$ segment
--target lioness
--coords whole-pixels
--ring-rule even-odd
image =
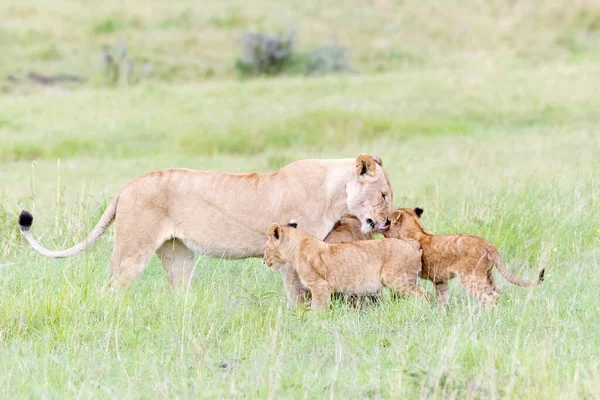
[[[483,305],[487,311],[498,301],[499,292],[493,280],[492,269],[494,265],[505,279],[515,285],[523,287],[531,287],[539,285],[544,279],[545,269],[540,270],[537,281],[524,281],[513,276],[509,270],[502,261],[497,250],[492,244],[480,237],[469,235],[437,235],[423,228],[419,220],[423,212],[422,208],[402,208],[393,212],[391,217],[392,223],[389,229],[382,234],[387,238],[410,238],[420,241],[423,257],[423,266],[420,276],[433,282],[435,286],[435,294],[437,305],[444,306],[449,302],[448,281],[458,275],[462,286],[474,295]]]
[[[114,220],[115,224],[114,245],[111,263],[110,281],[123,287],[134,281],[144,269],[155,251],[159,257],[166,271],[170,285],[177,286],[188,282],[194,270],[194,251],[211,256],[234,259],[261,256],[265,240],[265,230],[272,221],[288,222],[293,217],[311,234],[322,240],[343,214],[351,212],[360,218],[362,231],[387,228],[392,207],[392,191],[387,177],[377,156],[363,154],[354,159],[314,160],[302,160],[294,162],[275,172],[259,173],[235,173],[181,169],[160,170],[148,173],[131,180],[112,200],[96,226],[84,241],[66,250],[50,251],[41,246],[30,233],[33,217],[26,210],[21,213],[19,224],[26,240],[41,254],[53,258],[60,258],[74,256],[95,243]],[[302,297],[301,285],[292,269],[281,268],[284,280],[292,293]]]
[[[417,288],[417,281],[421,266],[421,253],[418,242],[410,240],[392,239],[368,240],[334,244],[324,242],[296,228],[296,223],[284,227],[274,222],[267,230],[267,243],[265,244],[264,263],[275,270],[284,265],[291,265],[296,272],[302,285],[310,291],[312,299],[311,308],[318,310],[325,308],[329,302],[332,292],[361,294],[376,293],[383,287],[388,287],[401,296],[413,294],[424,296]]]

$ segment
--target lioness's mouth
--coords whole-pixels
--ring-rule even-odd
[[[376,223],[372,219],[368,218],[366,222],[367,222],[367,224],[371,226],[372,229],[379,231],[383,231],[387,230],[390,226],[391,225],[391,221],[388,216],[384,224],[380,224]]]

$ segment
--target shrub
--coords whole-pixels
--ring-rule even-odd
[[[236,61],[236,68],[242,76],[276,75],[281,73],[300,74],[309,75],[353,71],[349,66],[347,49],[337,46],[328,46],[316,48],[305,53],[295,52],[295,36],[291,33],[286,36],[274,35],[253,32],[249,32],[243,35],[241,42],[243,56]]]
[[[308,62],[306,66],[306,75],[331,73],[346,72],[353,72],[353,69],[349,65],[347,49],[339,46],[326,46],[324,47],[316,48],[309,53]]]
[[[291,62],[294,55],[294,46],[295,42],[294,34],[290,33],[285,37],[252,32],[244,34],[241,41],[243,54],[241,58],[237,60],[236,67],[242,75],[275,75],[280,73],[286,64]]]
[[[131,85],[138,83],[142,79],[147,78],[150,74],[152,70],[152,65],[148,64],[144,64],[140,65],[137,61],[129,57],[127,49],[124,45],[120,45],[113,48],[104,45],[103,54],[103,61],[106,83],[111,86],[116,86],[120,83],[124,83]]]

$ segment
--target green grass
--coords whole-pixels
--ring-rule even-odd
[[[156,74],[134,87],[104,88],[95,78],[75,90],[18,86],[0,96],[0,398],[174,398],[507,398],[546,399],[595,398],[600,392],[600,274],[600,184],[600,109],[597,36],[599,10],[594,2],[554,3],[546,8],[523,2],[468,3],[457,9],[457,2],[377,2],[377,7],[338,2],[284,6],[261,1],[251,8],[236,0],[205,5],[186,1],[142,7],[139,2],[103,2],[93,8],[61,0],[50,8],[36,1],[2,2],[0,76],[40,67],[43,71],[80,73],[92,77],[98,49],[125,39],[135,55],[154,62]],[[326,313],[288,312],[280,276],[255,259],[232,261],[198,258],[196,278],[188,292],[168,291],[165,274],[156,257],[131,289],[123,293],[105,292],[113,229],[91,250],[71,260],[48,260],[36,254],[23,240],[15,222],[22,207],[35,213],[34,234],[49,248],[63,248],[82,240],[98,220],[109,200],[128,180],[148,170],[171,167],[241,171],[270,171],[297,159],[351,157],[363,152],[380,154],[390,176],[396,206],[425,206],[424,225],[438,233],[475,233],[495,243],[510,269],[523,278],[533,278],[540,267],[547,267],[546,282],[531,291],[511,286],[497,276],[503,292],[495,310],[485,314],[455,281],[451,286],[451,303],[446,313],[411,300],[393,301],[385,291],[383,304],[358,311],[337,303]],[[321,44],[335,26],[342,44],[351,45],[360,75],[233,81],[237,34],[251,27],[276,30],[285,18],[300,26],[301,47]],[[204,79],[205,69],[214,69],[214,78]],[[422,284],[432,294],[431,283]]]
[[[2,396],[134,397],[299,397],[460,397],[569,398],[594,396],[600,385],[599,365],[598,256],[600,221],[598,215],[600,137],[594,112],[598,105],[592,94],[597,77],[575,74],[565,83],[560,68],[549,67],[542,78],[535,71],[503,72],[515,85],[500,86],[481,71],[441,71],[438,86],[431,83],[437,76],[396,74],[369,78],[259,81],[239,86],[227,83],[201,87],[143,86],[133,91],[82,90],[66,96],[52,93],[4,100],[3,151],[22,144],[42,152],[34,165],[30,163],[33,150],[21,159],[3,156],[2,179],[0,301],[0,357],[6,361],[0,383]],[[363,151],[381,154],[392,181],[397,206],[425,205],[424,225],[440,233],[462,232],[482,235],[496,244],[510,267],[522,277],[533,277],[540,266],[547,267],[547,281],[530,292],[504,284],[502,298],[496,309],[485,315],[457,284],[452,285],[452,303],[445,313],[409,300],[393,302],[386,293],[383,305],[358,311],[338,303],[326,314],[286,311],[281,278],[256,260],[230,261],[199,259],[196,278],[188,293],[170,292],[157,259],[126,294],[101,293],[107,279],[112,232],[85,255],[64,261],[48,260],[36,255],[20,238],[15,222],[21,206],[36,211],[35,234],[50,247],[66,247],[83,238],[95,223],[112,195],[130,178],[150,169],[172,166],[246,171],[274,169],[297,158],[351,156]],[[483,78],[464,92],[457,92],[440,77],[452,73],[457,82]],[[549,78],[557,83],[550,89],[540,84]],[[57,204],[56,190],[59,177],[61,192]],[[219,367],[224,361],[234,365],[232,369]],[[545,89],[543,103],[535,94]],[[409,100],[420,87],[420,97]],[[284,103],[277,100],[291,92]],[[209,142],[219,146],[202,149]],[[182,147],[182,137],[191,141]]]

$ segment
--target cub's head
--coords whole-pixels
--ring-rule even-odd
[[[389,229],[382,234],[387,238],[408,238],[415,239],[415,236],[425,232],[430,233],[424,229],[420,222],[420,218],[424,212],[423,208],[418,207],[413,209],[409,208],[400,208],[391,213],[391,223]]]
[[[355,175],[353,180],[348,184],[346,189],[347,195],[347,204],[349,212],[357,217],[361,222],[361,232],[367,233],[374,229],[381,231],[386,230],[390,224],[390,215],[393,211],[392,198],[392,192],[388,178],[382,167],[382,160],[377,156],[363,154],[357,157],[355,164]]]
[[[291,229],[295,229],[297,225],[296,221],[291,221],[286,226],[282,226],[276,223],[272,223],[268,228],[266,232],[267,237],[267,241],[265,245],[263,261],[265,264],[274,270],[280,269],[282,265],[292,260],[292,256],[286,244]]]

